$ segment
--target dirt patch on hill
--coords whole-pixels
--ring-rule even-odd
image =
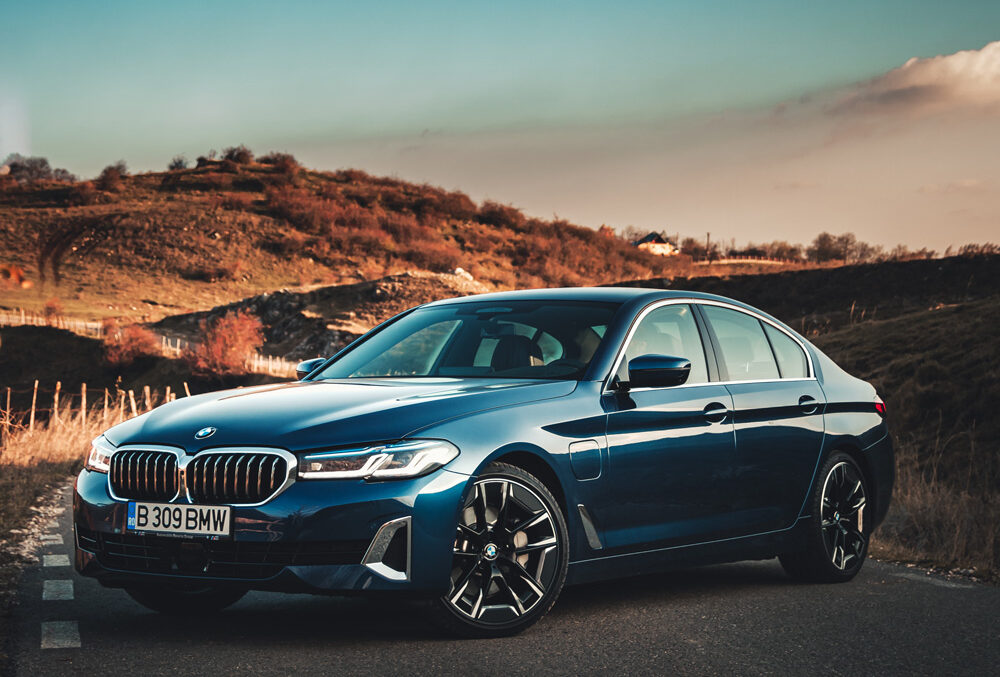
[[[440,274],[421,272],[409,272],[374,281],[323,287],[304,292],[281,291],[254,296],[235,303],[219,306],[210,310],[168,317],[152,325],[156,331],[174,337],[196,340],[200,330],[201,323],[234,310],[246,310],[259,317],[265,326],[266,353],[292,359],[301,359],[330,355],[381,322],[411,307],[440,299],[490,291],[487,287],[462,274]]]

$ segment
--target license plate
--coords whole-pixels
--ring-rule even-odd
[[[133,501],[128,503],[126,531],[213,537],[231,535],[231,508],[227,506],[203,506],[137,502]]]

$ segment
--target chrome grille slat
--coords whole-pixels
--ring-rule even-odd
[[[109,478],[110,487],[116,497],[130,499],[168,501],[174,498],[177,492],[176,474],[177,470],[177,460],[175,454],[163,451],[123,450],[112,456]]]
[[[202,453],[187,462],[186,487],[178,485],[179,454],[168,451],[140,449],[122,449],[112,456],[108,477],[109,487],[116,498],[130,500],[170,501],[188,496],[193,503],[226,504],[257,504],[267,501],[286,485],[292,471],[287,454],[262,451],[211,451]]]
[[[203,452],[191,460],[187,468],[187,492],[193,502],[215,504],[255,504],[265,502],[284,486],[290,471],[286,458],[270,453],[242,451],[225,452],[214,450],[210,452]]]

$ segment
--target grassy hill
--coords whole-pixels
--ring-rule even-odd
[[[50,297],[58,297],[66,313],[94,317],[110,315],[154,319],[179,312],[209,308],[271,290],[357,282],[413,270],[448,272],[461,266],[486,286],[503,288],[593,284],[617,280],[676,274],[690,266],[689,259],[655,257],[614,238],[563,221],[529,218],[513,207],[490,202],[477,205],[464,194],[349,170],[336,172],[307,171],[290,162],[271,164],[205,161],[199,168],[127,176],[107,187],[100,183],[9,185],[0,192],[0,262],[22,267],[36,284],[34,290],[0,289],[0,306],[38,308]]]
[[[879,552],[886,556],[947,566],[975,567],[981,574],[996,576],[1000,570],[1000,421],[993,407],[1000,397],[1000,295],[984,299],[942,306],[910,313],[891,319],[847,326],[814,339],[816,344],[848,371],[875,384],[887,404],[888,420],[896,442],[898,478],[893,508],[879,535]]]

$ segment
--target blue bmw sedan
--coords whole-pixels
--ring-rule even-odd
[[[164,614],[199,614],[223,609],[252,589],[326,594],[383,593],[422,598],[434,617],[453,632],[481,638],[511,634],[530,626],[552,607],[564,585],[715,562],[778,557],[791,578],[827,582],[849,581],[864,564],[870,535],[887,513],[895,467],[883,403],[872,386],[849,375],[795,331],[765,313],[730,299],[702,294],[615,287],[509,292],[438,301],[409,310],[379,325],[331,358],[303,362],[297,382],[211,393],[177,400],[112,428],[94,440],[74,493],[76,569]]]

